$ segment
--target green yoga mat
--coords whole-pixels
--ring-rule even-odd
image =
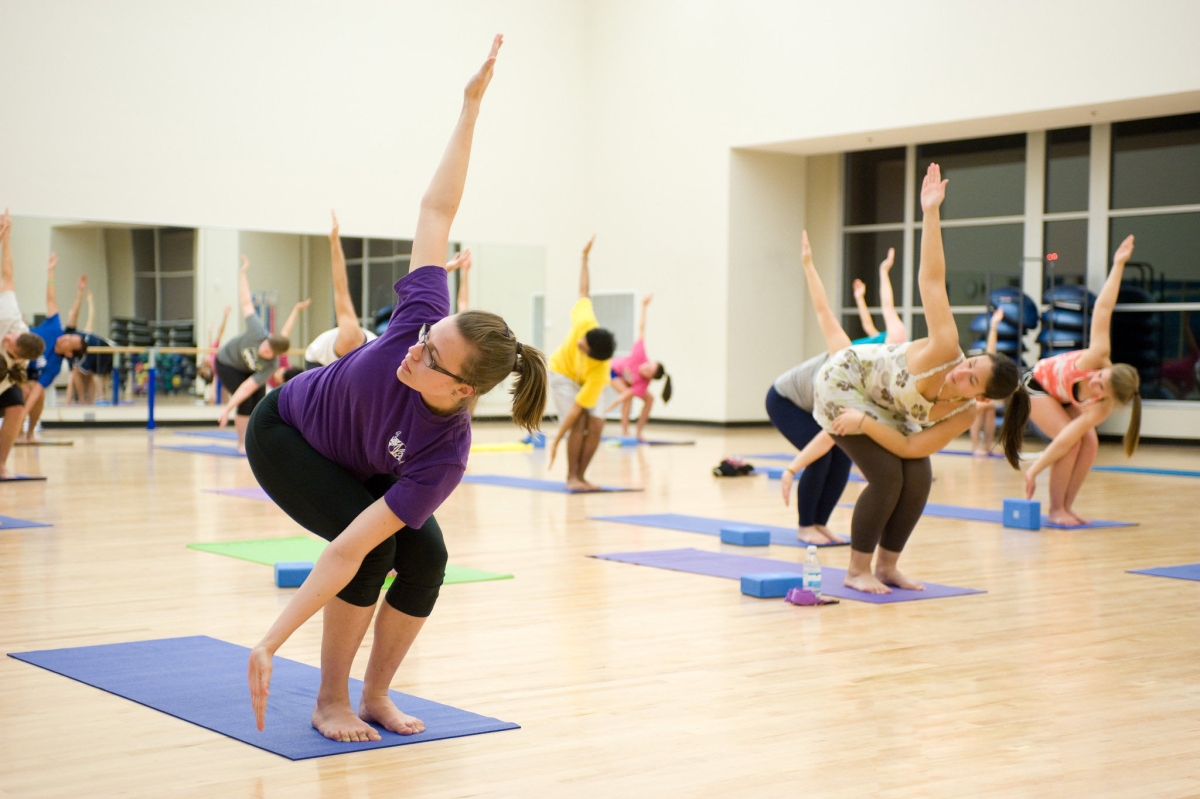
[[[229,542],[200,543],[188,544],[188,548],[217,554],[270,566],[278,562],[315,562],[327,545],[326,541],[306,536]],[[464,583],[508,579],[513,579],[513,574],[499,574],[471,568],[447,565],[444,584]],[[390,576],[384,586],[391,585]]]

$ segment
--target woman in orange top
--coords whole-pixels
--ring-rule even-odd
[[[1125,454],[1130,457],[1136,449],[1140,427],[1141,406],[1139,392],[1140,382],[1137,370],[1128,364],[1113,364],[1110,358],[1110,327],[1125,265],[1133,253],[1134,237],[1129,235],[1115,253],[1112,269],[1097,299],[1092,319],[1089,348],[1041,360],[1027,376],[1026,382],[1032,396],[1031,419],[1052,441],[1026,472],[1026,497],[1032,499],[1038,473],[1050,468],[1050,503],[1048,515],[1051,522],[1062,525],[1081,525],[1089,522],[1072,510],[1073,503],[1094,461],[1098,446],[1096,427],[1106,419],[1117,405],[1132,404],[1132,412],[1124,440]]]

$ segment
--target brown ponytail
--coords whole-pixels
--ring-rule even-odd
[[[510,374],[515,372],[518,376],[512,391],[513,401],[512,413],[515,424],[530,432],[538,428],[543,417],[546,400],[547,370],[545,356],[536,348],[520,343],[501,317],[489,312],[470,310],[455,315],[458,330],[472,347],[473,355],[463,367],[463,376],[476,390],[467,404],[472,407],[480,396],[485,395]]]
[[[1140,435],[1141,407],[1139,374],[1135,368],[1127,364],[1114,364],[1111,369],[1111,383],[1114,399],[1121,404],[1132,403],[1130,420],[1123,440],[1124,450],[1127,457],[1132,457],[1137,447]]]
[[[1014,469],[1020,470],[1020,454],[1024,431],[1029,419],[1031,410],[1031,397],[1023,386],[1018,386],[1014,393],[1008,398],[1004,413],[1004,417],[999,436],[1002,444],[1006,459]]]

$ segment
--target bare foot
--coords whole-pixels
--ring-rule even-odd
[[[844,582],[844,586],[863,592],[877,594],[886,594],[891,593],[891,589],[873,575],[869,573],[853,574],[848,571]]]
[[[401,712],[388,696],[369,698],[364,697],[360,702],[359,718],[366,722],[377,724],[392,732],[403,735],[410,735],[420,733],[425,730],[425,725],[421,720]]]
[[[1047,517],[1050,523],[1062,526],[1077,526],[1083,523],[1073,514],[1065,510],[1052,510],[1048,512]]]
[[[323,736],[329,739],[342,742],[364,742],[381,740],[379,733],[357,715],[349,705],[340,703],[325,705],[318,703],[313,712],[311,723]]]
[[[819,524],[815,527],[832,543],[846,543],[847,539],[834,533],[824,525]]]
[[[568,478],[566,482],[566,488],[572,492],[593,492],[600,491],[601,488],[590,483],[585,480]]]
[[[800,526],[798,529],[798,541],[810,544],[821,545],[831,543],[831,539],[816,526]]]
[[[893,568],[889,570],[877,569],[875,575],[881,583],[900,588],[910,590],[924,590],[925,587],[923,583],[906,577],[896,569]]]
[[[987,450],[977,448],[972,451],[973,457],[980,458],[986,458],[989,454]]]
[[[1092,521],[1083,517],[1071,510],[1066,511],[1075,519],[1077,524],[1082,525],[1088,525]]]
[[[34,432],[30,432],[19,436],[19,440],[20,440],[28,444],[38,444],[41,440]]]

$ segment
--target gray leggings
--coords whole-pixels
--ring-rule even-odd
[[[868,482],[855,504],[851,528],[851,547],[858,552],[873,553],[877,545],[889,551],[898,553],[902,551],[923,511],[931,489],[932,475],[930,458],[902,459],[888,451],[865,435],[834,436],[834,441],[856,464]]]

